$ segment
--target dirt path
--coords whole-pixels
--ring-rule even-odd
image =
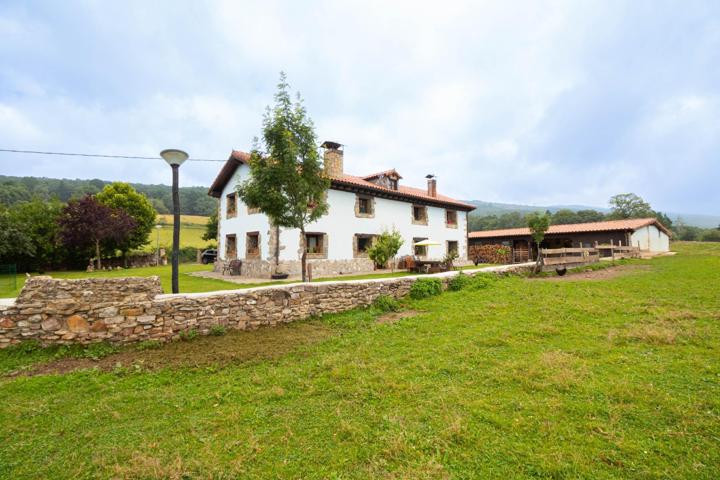
[[[551,282],[574,281],[583,281],[606,280],[611,279],[631,273],[641,271],[648,271],[652,267],[648,265],[620,265],[598,270],[592,270],[575,273],[568,273],[564,276],[560,276],[554,275],[546,277],[542,277],[528,278],[529,281],[547,281]]]

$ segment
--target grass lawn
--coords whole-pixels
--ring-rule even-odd
[[[66,278],[75,279],[79,278],[110,277],[114,278],[132,276],[145,277],[159,275],[163,290],[167,293],[171,291],[171,265],[164,266],[93,272],[76,271],[60,272],[50,272],[46,274],[56,278]],[[214,279],[205,278],[188,275],[188,273],[199,271],[207,271],[212,269],[212,265],[190,264],[180,264],[179,279],[180,292],[204,292],[240,288],[241,286],[237,284]],[[17,276],[17,288],[13,290],[0,290],[0,298],[10,298],[18,295],[26,279],[25,273]]]
[[[0,377],[0,478],[377,478],[719,478],[720,467],[720,244],[674,244],[678,256],[631,262],[617,275],[599,280],[501,278],[485,289],[448,292],[430,299],[404,302],[416,314],[393,323],[377,321],[378,312],[370,309],[251,332],[235,332],[134,352],[130,349],[103,359],[96,369],[53,375]],[[54,349],[24,352],[18,348],[0,352],[0,372],[70,354]],[[101,345],[88,356],[103,355]]]
[[[194,276],[186,274],[193,272],[212,270],[212,265],[188,264],[180,264],[179,288],[181,293],[190,293],[249,288],[263,286],[278,285],[297,282],[298,280],[279,281],[239,284],[225,281]],[[164,290],[168,294],[171,290],[171,265],[164,266],[95,272],[72,271],[68,272],[49,272],[48,275],[57,278],[79,278],[136,276],[140,277],[159,276]],[[341,280],[353,280],[376,279],[408,276],[415,274],[405,271],[395,271],[397,272],[377,273],[319,278],[313,280],[313,282],[323,282]],[[0,298],[12,298],[18,296],[27,278],[25,274],[19,274],[16,278],[16,289],[11,289],[4,285],[0,284]],[[487,265],[482,264],[475,268],[480,268]]]
[[[182,223],[180,227],[180,247],[194,247],[200,249],[210,248],[216,244],[216,242],[203,240],[202,237],[205,232],[205,225],[195,225]],[[157,237],[159,232],[159,238],[160,246],[167,249],[169,251],[172,247],[172,225],[164,225],[159,230],[155,229],[150,233],[149,239],[149,243],[144,247],[146,251],[154,251],[157,244]]]
[[[180,220],[182,225],[190,225],[201,226],[204,228],[207,223],[209,217],[205,216],[195,215],[182,215]],[[171,227],[173,223],[173,214],[158,214],[157,219],[157,223],[167,226]]]

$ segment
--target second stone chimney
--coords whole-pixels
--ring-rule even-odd
[[[324,141],[321,146],[324,150],[323,160],[325,173],[330,177],[339,178],[343,176],[343,153],[342,145],[336,142],[328,141]]]
[[[427,194],[432,197],[437,197],[437,184],[435,175],[429,174],[427,176],[426,174],[427,182]]]

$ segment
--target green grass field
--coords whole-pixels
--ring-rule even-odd
[[[720,477],[720,244],[673,244],[679,255],[634,262],[590,280],[501,278],[485,289],[450,292],[425,300],[403,302],[408,318],[378,322],[379,311],[368,309],[283,326],[174,343],[154,349],[129,348],[98,361],[82,360],[98,367],[69,373],[0,378],[0,478],[37,478],[433,478],[708,478]],[[37,350],[29,347],[0,351],[0,371],[51,366],[62,356],[101,356],[113,350],[96,347],[85,355],[78,349]]]
[[[50,272],[46,274],[56,278],[66,278],[70,279],[108,277],[114,278],[132,276],[144,277],[153,276],[159,276],[164,292],[171,292],[171,265],[164,266],[93,272],[76,271],[62,272]],[[179,283],[180,291],[185,293],[202,292],[240,288],[238,284],[188,275],[188,273],[200,271],[208,271],[212,269],[212,265],[190,264],[180,264],[179,277]],[[26,279],[25,274],[17,275],[16,290],[6,290],[0,289],[0,298],[10,298],[18,295]]]
[[[208,271],[212,270],[213,265],[187,264],[180,264],[179,285],[181,293],[191,293],[248,288],[262,286],[277,285],[297,282],[299,280],[277,281],[239,284],[215,279],[194,276],[189,274],[193,272]],[[50,272],[46,274],[56,278],[66,278],[70,279],[87,278],[121,277],[134,276],[141,277],[158,276],[166,293],[171,292],[171,265],[164,266],[93,272],[89,273],[82,271]],[[405,271],[383,273],[375,273],[360,275],[348,275],[313,279],[314,282],[323,282],[339,280],[352,280],[375,279],[407,276],[412,274]],[[25,274],[17,274],[16,279],[16,288],[12,289],[6,284],[0,284],[0,298],[12,298],[18,296],[27,278]]]

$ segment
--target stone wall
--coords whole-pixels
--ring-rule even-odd
[[[326,276],[335,276],[353,274],[372,273],[374,270],[374,263],[368,258],[356,258],[343,260],[309,259],[307,261],[308,265],[312,265],[313,277]],[[242,267],[241,276],[251,278],[269,278],[275,269],[274,261],[262,259],[241,259],[242,263]],[[301,276],[301,261],[295,260],[292,261],[280,260],[280,271],[287,273],[293,276]],[[219,259],[215,262],[214,271],[222,272],[223,268],[223,261]]]
[[[13,305],[0,306],[0,348],[26,340],[34,339],[46,344],[88,343],[102,341],[126,343],[148,340],[168,341],[179,338],[181,332],[196,329],[202,334],[208,333],[213,326],[221,325],[227,328],[244,330],[290,322],[311,316],[345,311],[370,304],[380,295],[389,295],[398,298],[407,294],[418,276],[386,279],[299,284],[207,293],[170,295],[162,294],[158,277],[137,278],[65,280],[46,277],[34,277],[28,280],[20,296]],[[440,278],[445,282],[458,272],[448,272],[430,276]],[[508,271],[522,266],[495,267],[496,271]]]

